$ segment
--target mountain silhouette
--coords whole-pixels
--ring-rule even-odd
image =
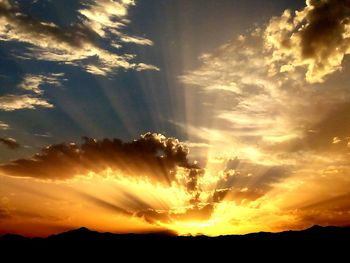
[[[338,256],[347,253],[350,242],[350,227],[329,227],[314,226],[308,229],[299,231],[288,231],[276,233],[262,232],[243,235],[230,235],[214,237],[200,236],[178,236],[171,232],[159,232],[143,234],[124,234],[102,233],[90,230],[84,227],[43,238],[27,238],[19,235],[7,234],[0,237],[0,253],[10,253],[12,257],[21,255],[22,251],[28,257],[41,255],[46,253],[60,257],[72,255],[89,258],[91,254],[109,257],[111,255],[124,258],[147,260],[154,259],[163,255],[167,255],[167,260],[174,258],[192,258],[197,259],[215,255],[219,257],[242,256],[249,258],[259,256],[263,257],[282,254],[289,259],[308,256],[314,259],[318,257],[330,257],[334,260]]]

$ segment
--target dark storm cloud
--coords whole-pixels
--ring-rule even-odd
[[[19,145],[16,140],[12,138],[0,138],[0,143],[7,147],[8,148],[14,150],[14,149],[18,149],[20,147],[20,143]]]
[[[125,175],[140,177],[149,177],[161,182],[165,182],[169,183],[175,179],[175,170],[176,166],[187,168],[191,174],[190,178],[194,177],[192,169],[199,170],[196,165],[189,163],[187,157],[188,149],[177,140],[173,138],[167,138],[159,134],[155,134],[147,133],[137,140],[131,142],[125,143],[118,139],[108,139],[98,140],[85,137],[84,142],[80,145],[74,143],[66,144],[57,144],[46,147],[29,159],[19,159],[7,164],[2,165],[0,168],[4,174],[23,177],[32,177],[44,179],[65,179],[70,178],[76,175],[82,175],[92,172],[98,173],[104,171],[109,168],[115,171],[120,171]]]

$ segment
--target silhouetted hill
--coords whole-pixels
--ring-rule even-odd
[[[33,256],[45,254],[55,255],[60,258],[66,255],[73,255],[86,258],[90,255],[126,257],[137,259],[147,260],[165,255],[170,258],[192,257],[197,259],[215,256],[220,257],[243,257],[250,258],[283,255],[289,259],[307,256],[313,258],[326,256],[333,259],[347,252],[350,244],[350,227],[326,227],[314,226],[308,229],[300,231],[288,231],[277,233],[262,232],[243,235],[232,235],[215,237],[199,236],[177,236],[170,232],[141,234],[124,234],[102,233],[90,230],[86,228],[81,228],[43,238],[27,238],[17,235],[6,234],[0,237],[0,252],[17,256],[17,254],[9,251],[19,251],[27,256]]]

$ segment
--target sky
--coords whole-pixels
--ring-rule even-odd
[[[29,236],[44,236],[84,226],[94,230],[121,233],[138,233],[168,230],[183,235],[205,234],[210,236],[304,229],[316,224],[344,226],[350,223],[350,86],[350,0],[219,0],[0,0],[0,233],[16,233]]]

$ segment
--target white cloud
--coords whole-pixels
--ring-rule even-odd
[[[11,1],[5,0],[0,3],[1,16],[0,17],[0,40],[5,41],[16,41],[26,43],[32,46],[27,48],[27,51],[17,57],[61,62],[72,65],[81,67],[93,74],[104,75],[112,73],[117,68],[141,70],[153,70],[158,68],[152,65],[142,66],[145,64],[140,64],[133,62],[135,55],[125,54],[117,54],[99,46],[92,32],[109,41],[112,47],[116,45],[116,39],[122,42],[131,42],[142,45],[149,45],[153,42],[149,40],[132,36],[128,36],[120,31],[129,22],[126,18],[128,13],[128,8],[132,5],[134,5],[134,1],[120,0],[111,1],[107,0],[93,1],[86,5],[83,9],[79,10],[81,23],[75,24],[67,28],[62,28],[53,23],[42,22],[31,17],[25,14]],[[93,65],[85,60],[97,58],[97,60]],[[100,71],[95,69],[100,67]]]
[[[134,36],[130,36],[122,34],[121,37],[121,41],[125,42],[126,43],[132,43],[140,45],[145,45],[152,46],[153,44],[154,43],[150,40],[145,38]]]
[[[64,73],[51,73],[47,75],[42,75],[26,74],[23,79],[21,83],[17,86],[20,88],[24,90],[30,91],[37,94],[41,95],[43,92],[40,87],[41,85],[48,84],[55,86],[61,86],[62,77],[64,76]]]
[[[139,63],[135,68],[137,71],[150,70],[160,71],[161,70],[157,67],[156,66],[142,63]]]
[[[6,130],[10,129],[10,126],[8,124],[1,121],[0,122],[0,130]]]
[[[85,7],[78,12],[86,18],[84,24],[91,28],[95,32],[101,37],[105,37],[107,33],[114,33],[119,34],[117,30],[125,26],[129,22],[126,18],[128,14],[128,7],[135,5],[135,1],[131,0],[118,0],[114,1],[106,0],[102,0],[96,1],[96,0],[91,3],[85,4]]]
[[[53,108],[53,107],[54,106],[44,99],[27,95],[5,95],[0,97],[0,110],[8,111],[12,111],[22,109],[34,109],[38,107]]]

